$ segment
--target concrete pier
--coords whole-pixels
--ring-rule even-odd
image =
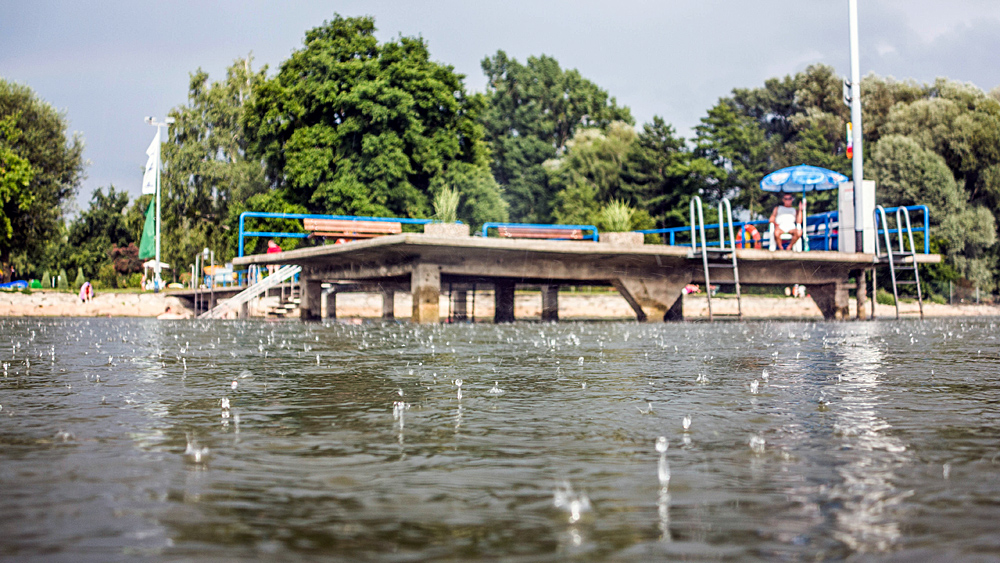
[[[360,287],[397,288],[412,293],[414,323],[437,323],[442,319],[438,298],[452,286],[494,289],[496,322],[514,321],[514,291],[518,285],[543,288],[543,320],[558,320],[558,290],[560,286],[612,286],[626,299],[640,321],[683,321],[683,288],[690,283],[705,284],[701,255],[692,255],[690,248],[661,245],[620,246],[607,243],[467,237],[442,237],[412,232],[338,245],[311,247],[267,255],[255,255],[234,259],[234,265],[295,264],[302,265],[302,318],[320,318],[319,289],[323,282]],[[813,251],[807,253],[742,249],[737,251],[741,285],[804,284],[827,319],[847,319],[848,281],[853,272],[870,270],[876,265],[873,254]],[[720,267],[711,269],[711,284],[733,283],[732,269]],[[941,258],[936,255],[919,255],[920,262],[937,262]]]

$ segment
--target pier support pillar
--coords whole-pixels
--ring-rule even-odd
[[[334,289],[330,289],[325,292],[325,309],[323,312],[323,318],[334,319],[337,317],[336,310],[337,294]]]
[[[321,310],[322,282],[318,280],[301,279],[300,284],[301,296],[300,305],[300,318],[303,320],[316,320],[321,318],[322,311]]]
[[[249,302],[243,302],[240,306],[238,318],[241,319],[247,319],[249,316]]]
[[[860,270],[856,276],[857,284],[856,292],[857,316],[857,320],[867,320],[867,314],[866,306],[867,302],[867,270]]]
[[[440,322],[439,310],[440,288],[440,272],[437,266],[430,264],[418,263],[414,266],[411,277],[412,311],[411,321],[423,324]]]
[[[503,281],[499,280],[494,283],[495,312],[494,319],[494,323],[505,323],[514,322],[515,318],[514,308],[515,294],[515,283],[512,281]]]
[[[467,304],[468,294],[467,290],[458,290],[454,292],[453,320],[457,322],[463,322],[468,320],[468,308]]]
[[[685,272],[661,277],[629,277],[612,280],[612,284],[626,300],[636,313],[637,318],[640,322],[651,321],[683,321],[683,288],[690,282],[690,276]]]
[[[541,320],[544,322],[554,322],[558,321],[558,299],[559,285],[542,285],[542,297]]]
[[[849,292],[845,283],[840,282],[830,284],[812,285],[808,287],[809,293],[816,304],[823,314],[826,320],[846,320],[850,318],[849,305]]]
[[[395,293],[394,290],[388,289],[382,289],[382,318],[389,320],[394,319],[394,297]]]

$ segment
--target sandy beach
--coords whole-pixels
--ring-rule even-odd
[[[0,293],[0,316],[11,317],[38,316],[69,317],[154,317],[164,312],[167,306],[193,316],[193,311],[185,308],[181,300],[168,294],[100,293],[89,303],[82,303],[75,294],[35,291],[30,294],[14,293]],[[559,314],[561,319],[634,319],[634,314],[626,301],[615,293],[560,293]],[[744,296],[743,313],[746,319],[821,319],[822,315],[811,298],[791,298],[756,296]],[[382,301],[380,294],[342,294],[337,299],[338,318],[381,317]],[[933,317],[962,316],[1000,316],[1000,306],[984,305],[943,305],[924,302],[925,315]],[[541,314],[541,297],[539,292],[517,292],[514,312],[519,319],[539,319]],[[471,296],[467,304],[468,311],[478,319],[489,320],[493,315],[493,292],[478,292],[473,303]],[[685,296],[684,314],[687,319],[708,318],[707,300],[704,295]],[[713,313],[721,318],[737,314],[737,301],[733,296],[712,298]],[[394,308],[396,318],[404,319],[410,317],[411,303],[410,294],[397,293]],[[917,317],[919,307],[915,302],[901,304],[901,313],[906,317]],[[876,315],[885,318],[895,317],[895,307],[879,304]],[[440,305],[442,318],[448,318],[450,308],[447,296],[443,294]],[[265,302],[251,309],[251,315],[262,316],[266,305],[272,304]],[[852,316],[856,314],[856,300],[850,302]]]

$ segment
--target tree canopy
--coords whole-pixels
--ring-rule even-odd
[[[43,265],[49,245],[61,236],[64,206],[74,195],[83,177],[84,163],[82,158],[83,142],[79,135],[69,136],[66,132],[68,124],[65,115],[37,97],[29,87],[0,79],[0,194],[0,260],[5,266],[13,259],[21,272],[31,272]]]
[[[304,47],[291,55],[274,78],[264,82],[246,117],[246,126],[252,133],[252,150],[266,162],[271,187],[279,189],[288,201],[315,212],[340,214],[427,217],[434,188],[445,184],[441,176],[472,183],[455,185],[461,193],[468,190],[497,208],[502,207],[497,185],[479,180],[475,167],[486,167],[488,150],[478,118],[483,106],[480,97],[467,95],[460,75],[450,66],[431,61],[427,44],[420,38],[401,37],[381,44],[376,40],[373,18],[337,18],[307,32]]]

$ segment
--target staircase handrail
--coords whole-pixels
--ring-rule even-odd
[[[247,302],[274,287],[300,273],[302,268],[297,265],[286,265],[254,284],[249,286],[242,291],[226,301],[220,303],[212,309],[198,316],[198,318],[219,318],[225,313]]]

